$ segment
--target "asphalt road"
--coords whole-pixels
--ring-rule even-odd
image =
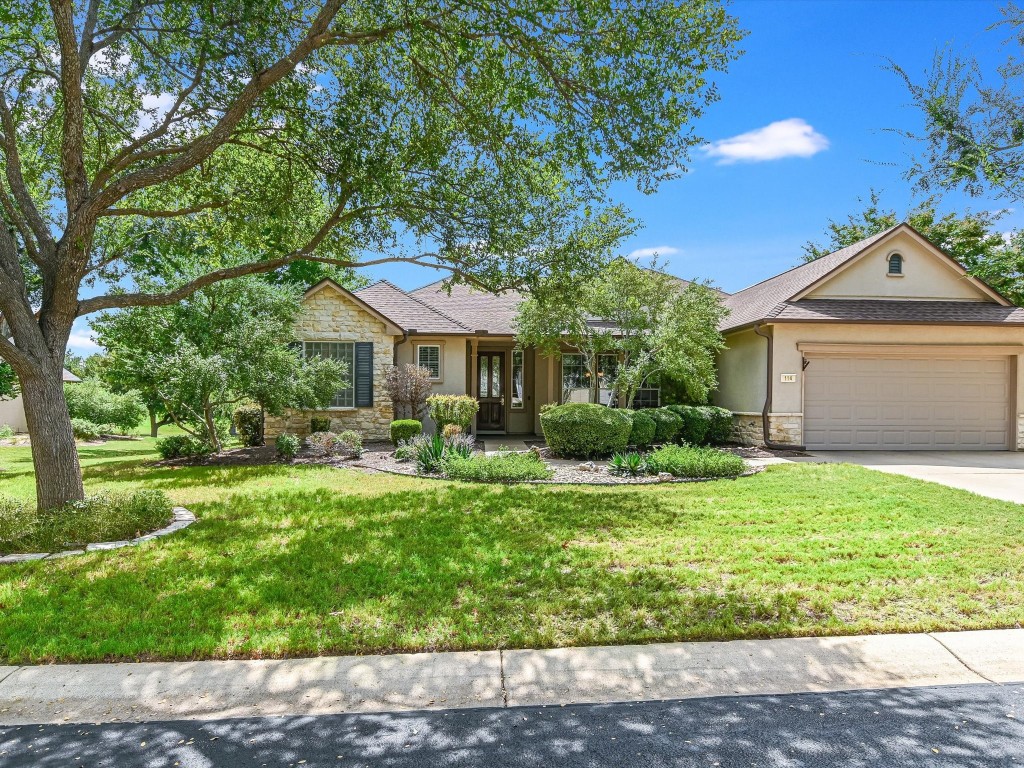
[[[362,766],[443,768],[449,766],[613,766],[617,767],[708,766],[1024,766],[1024,684],[958,686],[837,693],[715,698],[628,704],[464,710],[371,715],[344,715],[121,724],[0,727],[0,766],[132,766],[192,768]]]

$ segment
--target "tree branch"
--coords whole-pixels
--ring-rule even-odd
[[[60,53],[60,84],[63,119],[61,145],[61,172],[65,189],[65,200],[69,216],[76,211],[85,198],[88,190],[88,183],[84,160],[84,102],[82,86],[83,69],[80,64],[80,52],[74,25],[74,7],[71,0],[49,0]]]
[[[5,160],[4,166],[9,187],[22,214],[32,231],[41,250],[55,244],[52,236],[30,194],[22,172],[21,160],[16,141],[16,127],[13,117],[3,93],[0,93],[0,148],[3,152]]]
[[[109,208],[100,215],[106,217],[139,216],[149,218],[171,218],[193,214],[206,210],[221,208],[231,203],[228,200],[218,200],[186,208],[160,210],[141,208]]]

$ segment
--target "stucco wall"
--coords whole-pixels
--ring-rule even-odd
[[[467,345],[464,337],[447,337],[414,335],[396,347],[398,365],[416,364],[417,356],[416,347],[420,345],[437,345],[441,347],[441,379],[432,383],[431,394],[467,394],[466,386],[467,378]],[[434,428],[432,420],[424,413],[422,417],[425,432],[432,433]]]
[[[718,388],[711,398],[715,404],[738,413],[760,413],[764,403],[766,387],[767,341],[749,329],[727,335],[725,340],[727,347],[718,354]]]
[[[0,426],[6,425],[12,427],[16,433],[27,432],[27,423],[21,396],[10,400],[0,400]]]
[[[879,246],[870,249],[861,257],[817,289],[808,294],[806,298],[849,298],[888,299],[907,298],[921,300],[990,300],[946,261],[933,253],[912,234],[904,232]],[[903,276],[888,276],[888,255],[898,253],[903,256]]]
[[[313,415],[331,417],[331,431],[356,430],[366,439],[382,439],[388,437],[390,423],[393,417],[392,406],[383,389],[382,382],[386,368],[393,363],[394,342],[399,338],[389,332],[386,325],[349,298],[327,285],[304,300],[302,313],[296,324],[296,338],[306,341],[373,342],[373,407],[336,409],[314,412],[288,411],[282,418],[267,416],[265,433],[268,439],[272,439],[285,430],[303,436],[310,432],[310,420]]]

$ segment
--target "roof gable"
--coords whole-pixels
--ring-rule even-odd
[[[420,333],[451,334],[467,334],[471,330],[454,318],[385,280],[381,280],[356,292],[356,296],[398,322],[405,330]]]
[[[384,324],[386,333],[390,335],[402,335],[406,331],[399,324],[362,299],[333,280],[325,279],[306,290],[303,296],[304,302],[321,291],[328,290],[338,294],[365,312]]]

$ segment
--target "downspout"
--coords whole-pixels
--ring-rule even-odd
[[[408,339],[409,335],[408,331],[404,330],[403,331],[401,340],[393,345],[393,365],[397,367],[398,363],[398,358],[399,354],[398,347],[405,343]]]
[[[770,438],[770,414],[772,406],[773,388],[773,361],[774,343],[772,334],[762,332],[763,322],[759,321],[754,324],[753,330],[755,334],[766,339],[767,343],[766,390],[766,396],[762,412],[762,420],[763,442],[766,448],[773,450],[794,450],[801,451],[806,449],[803,445],[786,445],[774,443]]]

